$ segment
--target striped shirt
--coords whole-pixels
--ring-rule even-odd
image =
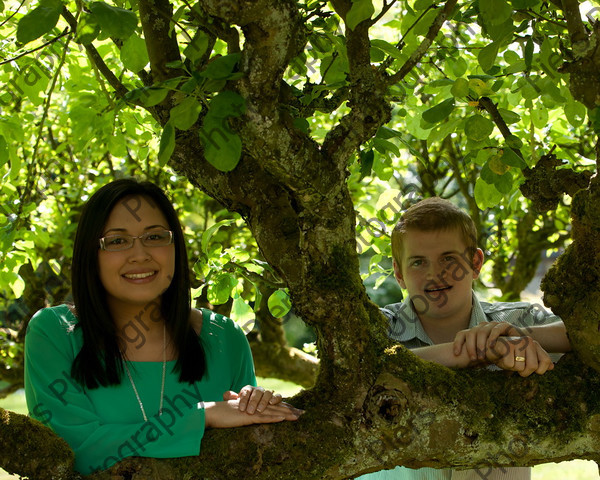
[[[484,467],[468,470],[439,469],[429,468],[411,469],[404,467],[397,467],[392,470],[386,470],[357,477],[362,480],[531,480],[531,471],[530,467],[492,468]],[[542,325],[560,321],[560,318],[546,311],[542,306],[525,302],[500,302],[492,303],[480,302],[474,293],[472,299],[472,310],[468,328],[472,328],[480,323],[493,321],[510,323],[520,328],[526,329],[531,326]],[[434,343],[425,331],[408,297],[403,302],[385,306],[381,310],[389,320],[389,337],[410,349],[433,345]]]

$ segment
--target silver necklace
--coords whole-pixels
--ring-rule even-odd
[[[162,378],[160,396],[160,402],[158,415],[162,417],[164,395],[164,391],[166,371],[166,325],[167,324],[163,323],[163,351],[162,374]],[[124,362],[125,369],[139,404],[143,417],[144,421],[148,422],[148,419],[141,399],[133,379],[130,371],[126,362]]]

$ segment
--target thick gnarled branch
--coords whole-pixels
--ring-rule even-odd
[[[580,172],[576,172],[571,169],[561,169],[557,168],[564,163],[551,151],[547,154],[542,156],[533,168],[527,168],[522,171],[526,179],[520,188],[522,193],[533,202],[534,207],[540,212],[544,212],[556,209],[564,194],[574,196],[579,190],[587,188],[592,174],[590,171],[584,170]]]
[[[324,402],[320,392],[306,391],[290,401],[307,411],[298,421],[279,424],[207,431],[202,441],[200,456],[170,459],[127,458],[110,469],[86,477],[93,480],[140,476],[167,480],[187,477],[217,479],[241,478],[340,479],[401,464],[413,467],[478,467],[532,465],[576,456],[597,460],[600,441],[600,403],[594,394],[600,387],[600,377],[594,370],[583,366],[572,353],[561,360],[554,371],[542,376],[523,378],[513,373],[466,370],[454,371],[419,359],[399,345],[385,352],[386,363],[372,382],[357,384],[351,391],[354,399],[346,405]],[[70,480],[75,477],[72,471],[72,455],[66,444],[37,422],[19,415],[20,427],[11,413],[2,412],[2,462],[12,470],[39,479]],[[28,455],[15,455],[15,438],[20,438]],[[42,464],[42,457],[52,470],[40,471],[34,466]],[[41,434],[42,441],[27,442]],[[30,428],[41,429],[31,436]]]

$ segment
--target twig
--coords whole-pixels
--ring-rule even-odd
[[[453,10],[457,3],[457,0],[448,0],[441,12],[437,16],[431,26],[425,38],[396,74],[392,75],[387,79],[387,83],[390,85],[398,83],[412,70],[423,57],[435,39],[445,21]]]
[[[1,23],[0,24],[0,28],[2,27],[12,19],[19,11],[25,2],[25,0],[21,0],[21,2],[15,11]]]
[[[15,61],[36,51],[42,49],[51,44],[55,42],[69,33],[68,28],[65,29],[60,35],[33,49],[27,51],[20,54],[15,57],[0,62],[0,65],[8,64],[9,63]]]

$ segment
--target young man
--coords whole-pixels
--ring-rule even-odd
[[[562,320],[538,306],[523,302],[491,304],[479,301],[472,290],[473,281],[478,278],[483,262],[483,251],[477,247],[477,234],[475,226],[468,214],[448,201],[438,198],[428,198],[412,206],[405,212],[392,233],[392,250],[395,278],[409,296],[402,302],[386,306],[382,311],[390,320],[389,335],[421,357],[451,367],[464,367],[487,364],[518,372],[523,377],[533,373],[542,374],[555,367],[548,352],[567,352],[570,346]],[[530,468],[506,468],[460,471],[425,468],[417,470],[399,467],[393,470],[366,475],[360,479],[377,480],[391,479],[402,480],[529,480]]]

